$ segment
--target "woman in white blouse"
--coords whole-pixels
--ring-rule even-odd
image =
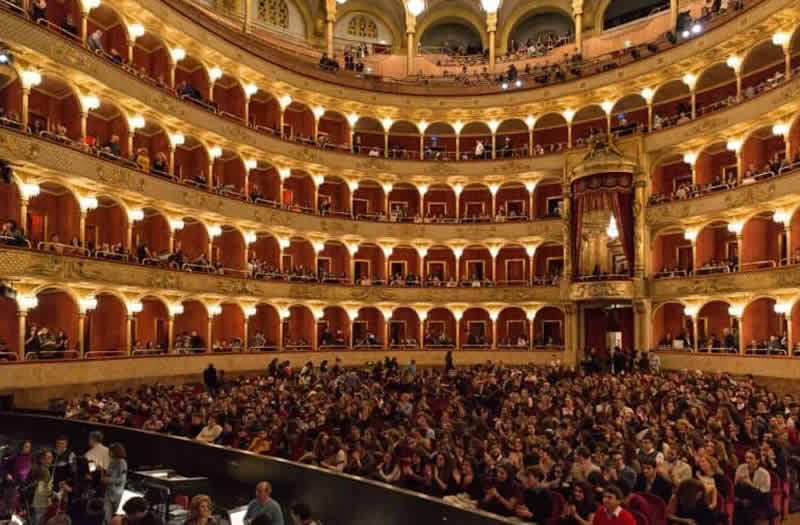
[[[771,480],[769,472],[759,464],[759,455],[757,450],[749,450],[745,456],[745,462],[737,468],[735,476],[735,504],[734,521],[735,525],[751,525],[759,519],[771,519],[773,512],[770,505],[769,496],[771,485]]]

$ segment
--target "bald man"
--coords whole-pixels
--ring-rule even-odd
[[[270,497],[272,488],[270,483],[266,481],[261,481],[256,486],[255,497],[248,505],[246,513],[243,519],[245,525],[250,525],[253,520],[262,515],[266,516],[270,525],[284,525],[284,520],[280,504]]]

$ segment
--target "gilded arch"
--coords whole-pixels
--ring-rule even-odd
[[[453,21],[460,21],[464,22],[475,30],[480,37],[482,46],[485,50],[488,46],[488,33],[486,29],[486,22],[473,11],[465,8],[456,7],[454,8],[443,8],[425,13],[421,19],[417,21],[417,27],[415,35],[415,46],[420,42],[421,38],[429,28],[440,22]]]
[[[571,4],[568,0],[553,0],[546,5],[532,7],[528,4],[523,2],[517,5],[511,13],[505,17],[499,36],[497,43],[497,48],[505,51],[508,47],[510,36],[516,26],[530,16],[541,13],[541,14],[552,12],[563,14],[574,21]]]

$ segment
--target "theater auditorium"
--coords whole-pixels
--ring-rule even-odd
[[[800,525],[800,131],[800,4],[793,0],[0,0],[0,525],[485,525]]]

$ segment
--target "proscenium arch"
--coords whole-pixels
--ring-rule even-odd
[[[520,2],[509,15],[506,15],[496,45],[499,50],[505,51],[508,47],[510,36],[517,25],[529,17],[537,14],[554,13],[563,14],[573,20],[573,28],[574,26],[574,19],[572,13],[572,7],[570,2],[566,0],[552,0],[546,5],[531,7],[531,5],[525,2]]]
[[[363,13],[374,17],[379,20],[388,28],[392,35],[392,48],[402,49],[407,47],[406,39],[403,35],[403,31],[397,25],[393,19],[386,15],[386,11],[379,9],[372,3],[370,3],[365,0],[349,0],[344,5],[338,4],[336,14],[337,20],[351,13]]]
[[[437,10],[435,9],[427,12],[423,15],[422,19],[417,22],[414,44],[416,49],[426,31],[439,22],[456,21],[460,21],[464,22],[478,33],[483,49],[488,49],[488,33],[486,30],[486,22],[473,11],[465,8],[457,7],[455,8],[444,8]]]

